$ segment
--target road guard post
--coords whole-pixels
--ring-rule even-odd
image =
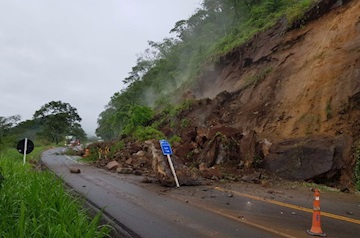
[[[168,141],[166,140],[161,140],[159,141],[163,154],[167,156],[168,161],[173,175],[176,183],[176,186],[177,188],[180,187],[177,176],[175,172],[175,170],[170,156],[172,153],[171,147]]]

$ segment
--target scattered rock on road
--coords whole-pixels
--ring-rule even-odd
[[[106,166],[107,169],[109,170],[113,170],[118,168],[119,167],[119,163],[116,161],[110,161]]]
[[[79,168],[75,168],[71,167],[69,169],[70,173],[81,173],[80,169]]]

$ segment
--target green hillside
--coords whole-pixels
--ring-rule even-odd
[[[136,126],[146,126],[146,122],[153,117],[153,111],[158,112],[165,109],[172,110],[173,105],[179,104],[188,88],[194,85],[204,66],[213,62],[217,62],[220,57],[232,51],[246,42],[258,33],[271,27],[281,19],[286,21],[289,28],[310,8],[318,1],[314,0],[236,0],[204,0],[201,5],[189,19],[179,20],[169,32],[176,36],[169,38],[164,38],[162,42],[149,41],[149,47],[138,57],[136,65],[130,71],[128,77],[123,80],[127,87],[112,96],[105,110],[99,115],[98,122],[97,135],[107,140],[117,138],[123,134],[131,134],[136,131]]]

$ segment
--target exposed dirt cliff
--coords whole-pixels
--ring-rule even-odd
[[[266,168],[282,176],[293,179],[314,179],[320,182],[326,180],[347,186],[351,181],[354,171],[354,159],[351,146],[359,139],[360,129],[360,1],[345,1],[341,4],[337,1],[321,1],[320,6],[307,13],[307,22],[299,21],[294,29],[289,29],[286,21],[281,21],[273,28],[257,35],[245,45],[222,57],[219,62],[208,66],[192,91],[197,99],[206,98],[196,104],[186,113],[180,116],[191,120],[190,125],[198,130],[218,127],[229,127],[239,130],[245,136],[254,131],[257,137],[253,139],[258,144],[267,144],[267,148],[260,153]],[[252,157],[256,156],[255,149],[248,148],[238,154],[248,154]],[[294,174],[294,170],[304,170],[303,175],[299,176]],[[241,140],[235,140],[239,145]],[[287,158],[281,158],[285,154]]]
[[[360,89],[360,1],[352,1],[346,5],[334,9],[326,15],[299,28],[285,33],[283,23],[279,23],[277,27],[259,35],[246,45],[223,57],[219,63],[213,66],[214,70],[205,72],[198,86],[194,91],[197,98],[207,97],[212,98],[223,91],[231,92],[231,97],[225,106],[232,115],[231,124],[240,126],[245,130],[255,130],[264,137],[274,140],[290,137],[295,137],[318,133],[332,135],[346,133],[357,137],[360,131],[354,130],[358,123],[358,100]]]

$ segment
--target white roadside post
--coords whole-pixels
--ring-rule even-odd
[[[163,154],[167,156],[168,161],[173,175],[176,183],[176,187],[178,188],[180,187],[176,173],[170,156],[172,153],[171,147],[168,141],[164,140],[159,140],[160,144]]]
[[[23,161],[23,165],[25,165],[26,161],[27,147],[28,140],[29,139],[25,138],[24,143],[24,150]]]

